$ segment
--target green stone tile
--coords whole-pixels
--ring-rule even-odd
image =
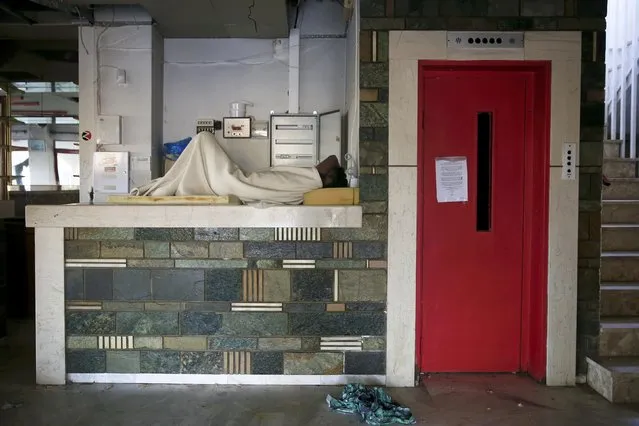
[[[144,255],[144,249],[143,242],[139,241],[102,241],[100,255],[103,258],[142,258]]]
[[[105,351],[93,350],[69,350],[66,354],[66,373],[104,373],[106,369]]]
[[[239,239],[239,233],[238,228],[194,228],[194,236],[195,240],[216,241],[231,241]]]
[[[367,214],[362,216],[362,228],[328,228],[322,229],[322,239],[332,241],[387,241],[387,215],[373,215]]]
[[[163,349],[163,338],[160,336],[134,336],[134,349]]]
[[[174,351],[142,351],[140,354],[140,372],[143,373],[168,374],[180,374],[180,352]]]
[[[208,342],[208,349],[215,350],[252,350],[257,349],[258,340],[255,338],[227,337],[209,337]]]
[[[303,351],[309,351],[307,352],[316,351],[320,351],[320,337],[302,337],[301,340],[301,347]]]
[[[170,243],[161,241],[144,241],[144,258],[170,258]]]
[[[165,349],[179,350],[202,351],[207,349],[207,336],[165,336],[163,339]]]
[[[362,339],[362,350],[366,351],[370,351],[385,350],[386,346],[386,341],[385,337],[379,336],[364,336]]]
[[[211,302],[185,302],[185,311],[216,312],[230,312],[230,302],[224,301],[215,301]]]
[[[362,208],[363,214],[387,214],[388,205],[387,201],[369,201],[367,202],[361,202],[360,204]]]
[[[208,243],[204,241],[190,241],[186,242],[171,242],[171,258],[207,258],[209,254],[208,249]]]
[[[241,259],[244,257],[243,248],[243,243],[239,242],[211,242],[209,246],[209,257],[213,259]]]
[[[106,371],[109,373],[140,373],[140,351],[106,351]]]
[[[360,88],[384,88],[389,86],[389,79],[388,62],[372,62],[370,63],[360,63]],[[360,122],[360,127],[375,127],[375,125],[371,125]]]
[[[389,47],[389,35],[388,31],[377,31],[377,62],[383,62],[388,61]]]
[[[72,335],[89,335],[114,334],[116,327],[116,314],[108,312],[82,311],[67,311],[65,324],[67,334]]]
[[[258,349],[266,351],[276,351],[297,350],[301,350],[302,346],[301,338],[288,338],[274,337],[272,338],[259,338],[258,343]]]
[[[360,165],[371,166],[384,166],[388,165],[388,143],[376,141],[360,141],[359,148]],[[360,167],[360,177],[365,175]]]
[[[284,353],[284,374],[289,375],[332,375],[343,374],[344,368],[344,353]]]
[[[285,302],[290,300],[291,294],[291,282],[290,271],[284,270],[264,270],[264,281],[263,285],[264,297],[264,302]]]
[[[356,301],[386,301],[386,270],[359,270],[339,271],[339,291],[338,300],[343,302]]]
[[[316,268],[321,269],[357,269],[366,268],[366,260],[340,259],[321,259],[316,261]]]
[[[134,239],[134,228],[78,228],[77,230],[78,240],[132,240]]]
[[[282,259],[258,259],[260,260],[253,259],[249,259],[248,268],[253,269],[282,269]]]
[[[223,260],[201,259],[175,259],[175,268],[198,268],[219,269],[228,268],[241,269],[246,268],[248,264],[247,260]]]
[[[388,126],[388,103],[378,103],[360,102],[360,125],[368,127],[384,127]]]
[[[67,343],[66,347],[69,349],[97,349],[97,338],[94,336],[68,336],[67,339]]]
[[[185,303],[181,302],[146,302],[144,305],[144,311],[170,311],[174,312],[177,311],[181,311],[185,309]]]
[[[89,259],[98,258],[100,255],[100,243],[97,241],[81,241],[74,240],[70,241],[65,241],[64,245],[65,249],[65,259]]]
[[[116,312],[116,330],[118,334],[133,335],[176,335],[179,333],[178,320],[178,313],[174,312]]]
[[[128,259],[127,262],[127,266],[133,268],[171,268],[175,267],[175,261],[171,259]]]
[[[194,228],[135,228],[135,239],[138,240],[171,241],[186,241],[193,240],[194,236]]]
[[[144,302],[119,302],[105,301],[102,303],[103,311],[144,311]]]
[[[223,356],[222,352],[181,352],[181,374],[223,374]]]
[[[288,315],[284,313],[240,312],[221,313],[223,319],[221,328],[217,333],[218,335],[241,336],[279,336],[288,334]]]
[[[373,201],[388,200],[388,175],[376,174],[374,175],[360,175],[359,179],[360,187],[360,197],[362,201]]]
[[[240,240],[245,241],[273,241],[275,236],[273,228],[240,228],[239,232],[239,236]]]

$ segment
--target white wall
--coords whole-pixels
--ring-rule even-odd
[[[359,173],[359,101],[360,97],[359,82],[359,0],[354,1],[354,12],[347,31],[346,52],[346,99],[347,121],[347,153],[351,154],[351,159],[347,164],[347,169],[358,177]]]
[[[213,118],[220,119],[228,115],[229,102],[244,100],[254,103],[254,107],[248,107],[246,112],[257,120],[268,120],[270,111],[286,112],[288,108],[288,40],[226,39],[165,39],[164,95],[164,142],[175,141],[194,134],[196,118]],[[337,109],[345,111],[345,62],[346,38],[307,38],[300,41],[300,112],[323,112]],[[326,34],[343,34],[345,27],[341,5],[336,2],[308,2],[301,12],[298,22],[302,36]],[[244,169],[250,171],[269,166],[269,141],[263,139],[221,141],[232,158]]]
[[[92,185],[93,155],[96,150],[97,128],[96,124],[98,115],[117,115],[122,117],[122,145],[105,145],[101,147],[106,151],[130,151],[131,164],[130,183],[132,187],[146,183],[152,178],[158,175],[160,159],[161,135],[159,131],[153,131],[155,121],[161,121],[161,84],[153,84],[153,78],[161,78],[163,50],[161,40],[152,26],[140,26],[104,27],[80,27],[79,54],[80,120],[80,131],[89,130],[93,135],[92,141],[80,141],[80,198],[83,202],[88,200],[88,194]],[[117,69],[125,70],[127,82],[125,86],[116,82]],[[161,69],[154,72],[154,67]],[[154,98],[157,106],[153,107]]]

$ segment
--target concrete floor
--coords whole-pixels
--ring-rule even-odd
[[[333,387],[243,387],[239,386],[75,385],[51,387],[33,385],[33,331],[31,323],[13,323],[9,340],[0,349],[0,426],[14,426],[137,425],[236,425],[240,426],[293,425],[359,425],[357,418],[329,412],[325,402],[326,392],[338,396],[341,389]],[[428,379],[424,387],[409,389],[390,389],[393,398],[410,407],[418,420],[418,424],[433,426],[528,426],[537,425],[550,426],[639,425],[639,411],[632,407],[613,406],[586,388],[545,388],[526,378],[507,375],[492,376],[436,376]]]

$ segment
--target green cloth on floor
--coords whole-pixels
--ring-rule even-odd
[[[340,399],[335,399],[329,394],[326,399],[330,409],[337,412],[345,414],[359,414],[362,420],[369,424],[374,426],[381,425],[402,424],[407,425],[417,423],[409,408],[402,407],[392,401],[391,397],[381,388],[377,387],[368,387],[358,384],[349,384],[345,386]]]

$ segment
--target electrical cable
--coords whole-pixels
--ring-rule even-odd
[[[253,7],[255,7],[255,0],[253,0],[251,5],[248,8],[249,12],[248,17],[248,19],[252,21],[254,26],[255,33],[258,33],[258,26],[257,22],[252,16]]]

